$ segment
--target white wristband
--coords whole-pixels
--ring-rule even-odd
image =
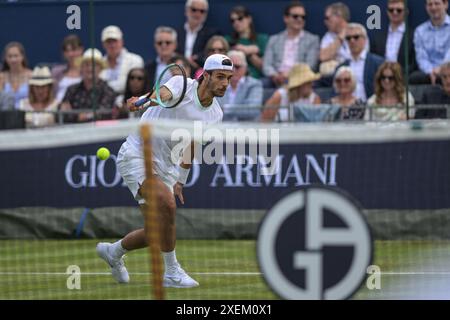
[[[191,169],[186,169],[180,166],[178,170],[178,177],[177,182],[178,182],[184,185],[186,184],[190,170]]]

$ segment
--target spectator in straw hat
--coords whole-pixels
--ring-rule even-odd
[[[268,108],[265,109],[262,116],[262,121],[273,121],[278,114],[280,121],[287,121],[289,117],[287,108],[280,109],[280,107],[284,107],[293,104],[302,104],[313,105],[321,103],[320,97],[313,91],[313,82],[320,79],[320,75],[313,72],[308,64],[296,64],[289,73],[287,86],[277,89],[270,99],[265,104]]]
[[[87,49],[83,55],[81,63],[81,73],[82,81],[78,84],[73,85],[68,88],[61,106],[61,110],[65,111],[72,110],[95,109],[98,113],[97,119],[111,119],[111,112],[115,100],[116,94],[113,89],[108,86],[107,83],[100,79],[99,74],[106,67],[100,51],[97,49]],[[70,114],[65,117],[65,121],[72,122],[84,122],[94,120],[94,111],[83,111],[76,115]],[[93,101],[93,96],[95,97]]]
[[[25,115],[25,122],[27,127],[41,127],[53,125],[55,122],[55,116],[53,112],[57,111],[58,103],[54,96],[53,87],[53,81],[50,70],[47,66],[39,67],[34,68],[32,75],[28,83],[29,85],[29,97],[19,101],[19,110],[27,111]]]

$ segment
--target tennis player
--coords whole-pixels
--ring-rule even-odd
[[[198,282],[191,278],[181,267],[177,260],[175,251],[176,237],[175,217],[176,209],[175,195],[184,204],[182,189],[187,180],[191,165],[194,152],[191,152],[191,161],[183,161],[178,165],[171,161],[172,141],[160,138],[153,138],[153,163],[158,205],[158,215],[161,233],[161,240],[160,244],[165,268],[163,287],[187,288],[199,286]],[[215,54],[208,57],[204,64],[204,72],[198,80],[187,79],[187,89],[184,97],[180,104],[173,108],[164,108],[160,106],[148,108],[142,116],[140,120],[155,119],[177,119],[202,121],[206,124],[221,122],[223,115],[220,106],[215,97],[223,97],[233,75],[233,65],[230,58],[221,54]],[[132,134],[126,140],[121,147],[117,157],[117,165],[120,173],[134,197],[138,202],[143,213],[145,202],[142,189],[146,184],[144,163],[141,137],[136,134]],[[146,230],[139,229],[130,233],[120,240],[114,243],[98,243],[97,248],[98,255],[110,265],[114,279],[120,283],[129,283],[129,275],[123,261],[123,255],[129,251],[147,247]],[[172,77],[161,89],[161,99],[164,101],[180,97],[183,84],[183,77]],[[139,99],[133,96],[126,103],[131,112],[140,109],[133,104]]]

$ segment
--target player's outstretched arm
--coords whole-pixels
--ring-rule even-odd
[[[187,180],[195,153],[195,143],[191,141],[191,144],[184,150],[182,160],[178,169],[179,173],[177,181],[173,188],[174,194],[177,198],[178,197],[181,203],[184,204],[184,200],[182,192],[183,186],[186,184]]]

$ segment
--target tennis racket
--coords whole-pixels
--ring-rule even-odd
[[[144,108],[149,106],[153,103],[158,105],[164,108],[173,108],[177,106],[183,99],[185,95],[187,87],[187,80],[186,73],[183,67],[177,64],[173,63],[168,65],[162,72],[155,83],[153,89],[147,94],[140,97],[134,104],[137,107]],[[164,101],[161,97],[161,88],[165,86],[166,83],[171,89],[172,97],[170,100]]]

